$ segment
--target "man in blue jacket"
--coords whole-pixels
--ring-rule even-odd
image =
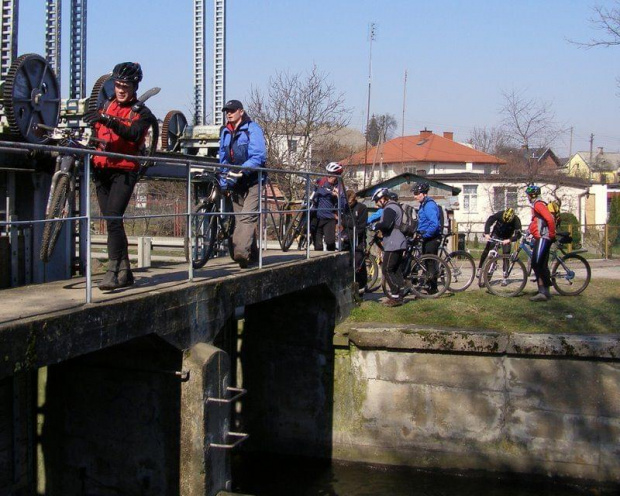
[[[231,188],[234,213],[244,213],[236,217],[232,241],[233,245],[233,257],[241,268],[246,268],[250,262],[256,260],[258,252],[256,241],[256,233],[258,221],[259,199],[260,184],[258,170],[266,165],[266,146],[263,132],[259,125],[250,119],[244,110],[242,103],[237,100],[230,100],[224,106],[222,110],[226,115],[227,123],[222,129],[220,136],[219,161],[223,164],[242,166],[242,169],[221,168],[222,175],[225,179],[223,186]]]
[[[422,238],[422,250],[423,254],[430,254],[437,255],[439,250],[441,239],[441,231],[440,210],[436,203],[428,194],[430,188],[428,183],[424,182],[420,182],[413,185],[412,192],[415,200],[421,203],[418,212],[418,231]],[[427,267],[432,279],[429,290],[431,294],[437,291],[436,278],[434,278],[437,269],[433,262]]]

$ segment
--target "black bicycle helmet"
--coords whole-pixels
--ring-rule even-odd
[[[118,64],[114,67],[112,75],[112,79],[119,81],[131,82],[136,84],[142,81],[143,75],[141,67],[139,63],[129,62],[124,62]]]
[[[503,222],[508,223],[512,222],[513,221],[515,216],[515,212],[513,208],[507,208],[503,213],[502,218]]]
[[[428,183],[426,182],[415,182],[411,190],[412,193],[417,194],[421,193],[428,194],[430,187]]]

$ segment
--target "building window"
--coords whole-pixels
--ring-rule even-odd
[[[470,213],[477,212],[477,191],[478,185],[464,185],[463,189],[464,205],[464,211]]]
[[[493,208],[495,212],[509,208],[513,208],[517,207],[518,193],[518,187],[494,187],[493,196]]]
[[[290,153],[296,153],[297,151],[298,141],[295,139],[290,139],[292,140],[288,140],[288,149]]]

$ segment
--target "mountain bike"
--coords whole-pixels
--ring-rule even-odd
[[[407,237],[407,244],[402,263],[404,280],[411,284],[405,288],[419,298],[438,298],[444,294],[449,288],[451,281],[451,275],[450,268],[447,262],[438,256],[431,254],[422,254],[422,238],[418,235],[411,237]],[[385,295],[393,298],[387,281],[383,278],[382,287]]]
[[[484,286],[494,295],[504,297],[512,297],[518,295],[524,288],[527,283],[527,271],[525,266],[519,257],[519,249],[511,254],[503,254],[502,251],[503,240],[498,238],[489,238],[493,245],[482,268],[480,277]]]
[[[62,220],[71,216],[75,206],[76,181],[80,164],[82,160],[80,155],[62,152],[57,155],[55,170],[52,177],[51,186],[46,208],[45,220],[49,221],[44,223],[40,252],[40,259],[45,263],[50,261],[64,223]],[[80,149],[94,149],[97,144],[105,144],[105,142],[90,135],[85,135],[82,129],[52,127],[42,124],[36,124],[36,128],[48,139],[55,142],[64,147]]]
[[[382,286],[382,275],[380,267],[381,267],[383,249],[381,243],[381,241],[376,232],[371,237],[371,239],[364,252],[364,256],[361,262],[366,265],[367,277],[367,283],[365,289],[366,292],[372,292]],[[377,256],[372,253],[374,245],[379,249],[379,255]]]
[[[448,253],[447,246],[453,233],[448,233],[442,236],[439,252],[439,256],[447,262],[450,268],[451,274],[451,280],[449,290],[453,292],[458,292],[465,291],[474,281],[476,274],[476,264],[473,256],[464,250],[456,250]]]
[[[289,221],[287,226],[284,230],[284,235],[281,244],[282,251],[286,252],[289,250],[295,240],[297,240],[299,250],[306,248],[307,238],[307,229],[308,203],[305,198],[299,207],[294,209],[299,211],[293,213],[292,217]],[[314,193],[311,193],[309,201],[311,205],[313,201]],[[312,216],[311,210],[310,215]]]
[[[219,175],[214,172],[203,171],[199,173],[195,173],[192,178],[194,185],[196,204],[191,221],[192,239],[191,249],[192,259],[192,266],[196,269],[202,268],[209,259],[227,252],[233,258],[232,236],[235,224],[235,216],[230,214],[233,212],[232,201],[229,190],[223,190],[220,184]]]
[[[568,232],[556,232],[556,240],[551,247],[549,257],[551,280],[553,286],[559,294],[566,296],[575,296],[583,292],[587,287],[591,279],[591,267],[585,258],[579,255],[588,251],[584,248],[567,252],[564,246],[572,242],[572,238]],[[532,245],[527,238],[523,238],[518,248],[528,256],[528,276],[531,272],[531,263]]]

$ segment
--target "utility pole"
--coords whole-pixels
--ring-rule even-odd
[[[570,134],[569,151],[569,160],[572,156],[573,136],[573,130],[575,129],[571,126],[570,130]]]
[[[368,85],[367,108],[367,114],[365,134],[365,147],[364,170],[364,177],[363,186],[365,189],[367,182],[367,174],[368,152],[368,132],[369,122],[370,116],[369,116],[371,96],[371,89],[372,67],[372,44],[375,39],[376,31],[376,24],[372,22],[369,27],[369,64]]]
[[[402,121],[401,126],[401,163],[404,158],[404,142],[403,137],[404,139],[405,121],[406,98],[407,80],[407,70],[405,70],[404,75],[403,99]]]
[[[592,177],[593,155],[593,147],[594,135],[595,134],[591,133],[590,138],[590,143],[589,162],[588,166],[589,174],[589,178],[591,181]]]

